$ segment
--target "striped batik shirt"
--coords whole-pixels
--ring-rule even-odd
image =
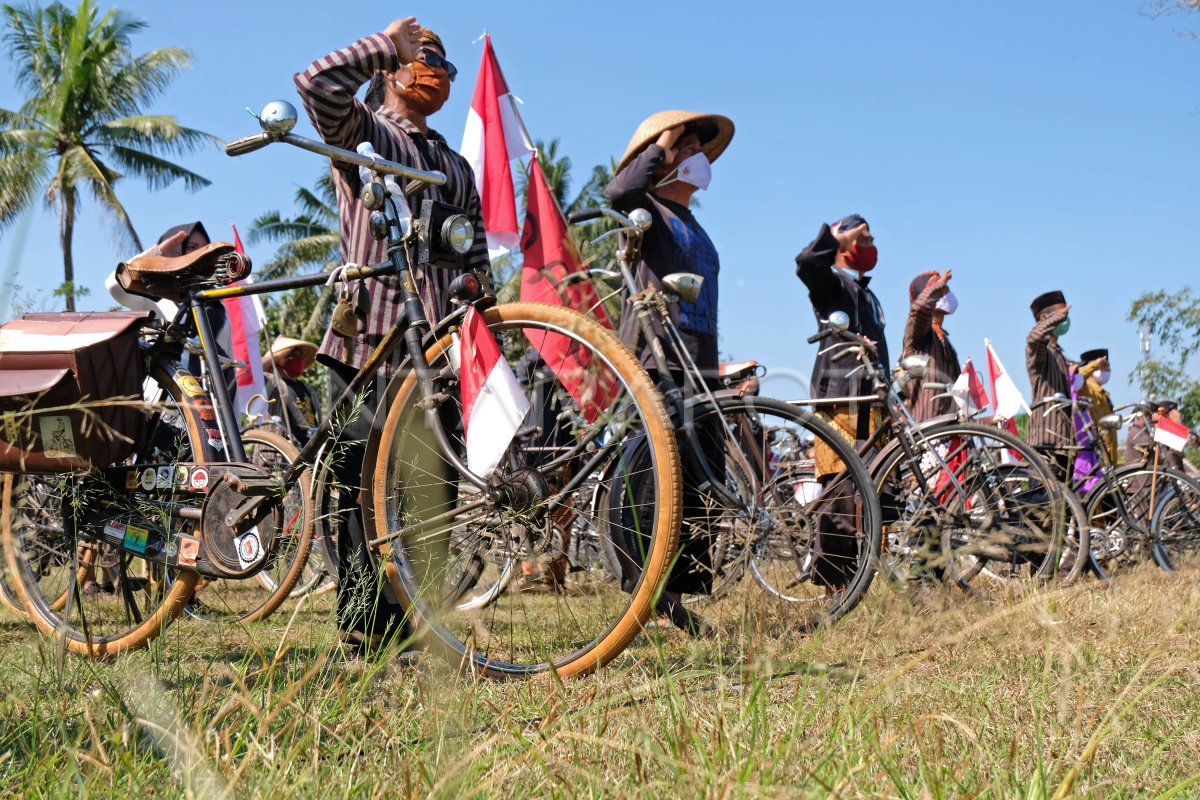
[[[946,394],[946,389],[956,381],[962,369],[955,349],[943,331],[934,328],[933,322],[937,303],[948,291],[945,285],[931,279],[919,295],[912,301],[904,335],[902,357],[913,355],[926,355],[929,359],[924,377],[911,383],[909,387],[909,408],[918,422],[956,412],[953,399]],[[928,382],[944,384],[938,388],[929,388],[924,385]]]
[[[448,178],[444,186],[427,186],[408,199],[414,213],[419,213],[421,199],[440,200],[463,208],[475,227],[475,241],[463,264],[486,279],[489,269],[485,232],[473,172],[467,161],[451,149],[444,138],[431,129],[424,135],[415,124],[388,108],[370,109],[354,95],[379,70],[394,71],[401,65],[391,39],[381,33],[372,35],[314,61],[304,72],[295,75],[295,83],[313,125],[325,143],[353,151],[362,141],[370,142],[381,157],[418,169],[442,171]],[[370,299],[364,331],[356,337],[344,338],[331,329],[326,332],[319,353],[358,369],[403,313],[399,279],[392,276],[366,281]],[[369,211],[357,200],[361,187],[357,167],[332,166],[340,217],[343,262],[367,265],[384,262],[387,242],[374,239],[369,232]],[[446,309],[446,288],[456,275],[455,271],[435,268],[427,276],[414,268],[414,277],[431,323],[444,316]],[[385,367],[390,371],[397,366],[403,354],[397,349]]]

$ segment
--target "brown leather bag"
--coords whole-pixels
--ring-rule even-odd
[[[150,316],[140,312],[63,312],[55,313],[29,313],[0,327],[0,469],[11,471],[57,471],[118,463],[129,457],[145,424],[145,411],[142,403],[145,368],[138,347],[138,333]]]

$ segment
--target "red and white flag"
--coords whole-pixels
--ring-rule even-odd
[[[1022,410],[1028,411],[1029,407],[1010,376],[1005,369],[989,340],[985,339],[994,413],[995,417],[1005,421],[1005,427],[1012,433],[1017,434],[1017,428],[1014,419]]]
[[[1181,452],[1186,449],[1190,432],[1188,428],[1181,423],[1176,422],[1165,416],[1161,415],[1155,425],[1153,440],[1173,450]]]
[[[256,395],[265,395],[265,384],[262,370],[260,332],[266,323],[266,314],[258,295],[223,299],[227,314],[232,346],[231,357],[237,361],[244,362],[245,366],[236,369],[237,386],[236,407],[239,412],[247,407],[247,403]],[[235,225],[232,224],[235,250],[241,254],[245,252]],[[247,280],[233,285],[251,282]]]
[[[972,416],[990,405],[988,397],[978,373],[973,366],[972,362],[969,358],[965,364],[961,374],[949,391],[960,411],[967,416]]]
[[[460,152],[473,168],[490,255],[495,258],[513,249],[518,241],[518,221],[514,186],[510,161],[533,152],[534,148],[518,112],[515,99],[509,90],[497,61],[489,36],[484,36],[484,50]]]
[[[462,325],[460,351],[460,377],[464,432],[467,454],[467,465],[473,473],[486,478],[496,469],[529,411],[530,403],[482,316],[473,306],[467,312]]]
[[[546,180],[536,154],[530,165],[527,209],[522,231],[521,246],[523,259],[520,296],[521,301],[563,305],[591,316],[611,330],[612,324],[575,248],[566,220]],[[542,330],[527,330],[526,335],[539,355],[573,397],[588,422],[592,422],[613,403],[619,385],[611,368],[592,359],[592,350],[582,351],[567,336]]]

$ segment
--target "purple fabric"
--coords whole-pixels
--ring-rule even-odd
[[[1095,440],[1087,427],[1091,420],[1089,411],[1078,407],[1074,417],[1074,423],[1077,444],[1085,448],[1078,451],[1074,463],[1072,479],[1072,486],[1079,495],[1086,495],[1099,481],[1100,460],[1095,445]],[[1077,368],[1073,365],[1070,369],[1071,385],[1071,397],[1073,401],[1079,399],[1074,380],[1077,374]]]

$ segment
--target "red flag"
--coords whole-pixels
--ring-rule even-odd
[[[249,296],[229,298],[222,301],[227,313],[232,345],[231,358],[246,364],[236,370],[237,386],[236,400],[239,410],[244,409],[251,398],[257,395],[265,395],[265,386],[261,360],[260,331],[265,324],[266,316],[259,296]],[[244,249],[235,225],[231,224],[236,252],[244,255]]]
[[[484,50],[460,153],[472,165],[489,247],[494,257],[515,248],[517,241],[517,210],[510,161],[532,152],[533,148],[499,66],[489,37],[485,35]]]
[[[520,299],[526,302],[541,302],[567,306],[594,317],[606,327],[612,329],[612,324],[590,279],[583,270],[581,260],[568,231],[568,224],[547,182],[537,157],[531,160],[528,190],[528,204],[520,244],[523,258]]]
[[[472,306],[465,316],[461,331],[461,364],[460,369],[464,432],[468,466],[472,472],[485,477],[491,474],[499,464],[530,408],[530,403],[523,392],[511,367],[503,355],[498,344],[478,311]]]
[[[528,205],[521,238],[523,260],[520,297],[522,301],[564,305],[591,316],[611,330],[612,324],[591,281],[583,270],[579,256],[569,235],[567,224],[536,157],[531,160],[528,191]],[[579,405],[589,423],[611,404],[617,389],[615,374],[602,363],[593,364],[591,351],[581,351],[566,336],[539,331],[526,331],[531,343]]]

